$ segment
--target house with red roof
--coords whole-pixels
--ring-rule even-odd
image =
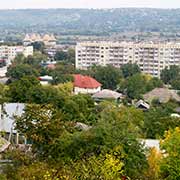
[[[73,82],[74,88],[74,93],[77,94],[81,93],[84,94],[93,94],[98,92],[102,90],[101,89],[102,84],[97,81],[93,78],[89,76],[84,76],[80,74],[75,74],[74,77],[74,84]]]

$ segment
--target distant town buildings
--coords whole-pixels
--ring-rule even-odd
[[[75,49],[75,45],[69,45],[57,44],[54,46],[46,46],[44,50],[44,51],[48,56],[48,57],[53,59],[58,51],[61,51],[66,52],[70,49]]]
[[[111,41],[106,42],[104,41],[92,42],[86,41],[88,42],[83,42],[77,43],[76,48],[76,69],[86,69],[94,64],[104,66],[108,65],[112,65],[116,67],[120,67],[124,64],[129,63],[134,63],[138,64],[141,70],[145,73],[150,74],[159,78],[161,70],[172,65],[180,65],[180,44],[176,43],[154,43],[148,42],[150,43],[120,42],[109,42]]]
[[[32,55],[33,55],[33,46],[11,46],[4,45],[0,46],[0,60],[6,60],[7,63],[10,63],[18,54],[22,54],[27,57],[27,56]]]
[[[31,34],[26,34],[25,39],[24,37],[23,43],[25,46],[35,42],[42,42],[46,45],[44,46],[55,46],[57,41],[54,35],[52,33],[51,35],[47,34],[46,34],[42,36],[40,34],[36,34],[35,33]]]

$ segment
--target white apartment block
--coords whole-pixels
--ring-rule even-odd
[[[172,65],[180,65],[180,44],[176,43],[144,43],[122,42],[104,42],[101,41],[97,42],[83,42],[77,43],[76,48],[76,69],[86,69],[94,64],[104,66],[108,65],[112,65],[116,67],[120,67],[124,64],[129,63],[136,63],[140,67],[141,71],[145,73],[150,74],[159,78],[161,70]]]
[[[4,46],[0,46],[0,58],[7,60],[7,63],[9,63],[19,54],[24,54],[25,58],[26,57],[30,55],[33,55],[33,46],[6,46],[2,45]]]

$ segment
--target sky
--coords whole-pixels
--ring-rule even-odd
[[[17,9],[36,8],[112,8],[131,7],[139,7],[158,8],[180,8],[180,0],[0,0],[0,9]]]

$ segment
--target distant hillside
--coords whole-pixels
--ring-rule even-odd
[[[8,33],[15,32],[34,32],[32,31],[41,32],[45,32],[50,31],[59,34],[83,34],[87,35],[96,34],[96,35],[109,34],[115,32],[137,31],[148,32],[176,32],[180,31],[180,9],[157,9],[127,8],[122,8],[120,9],[103,9],[99,10],[91,9],[65,9],[33,10],[0,10],[0,32],[4,31],[4,32]]]

